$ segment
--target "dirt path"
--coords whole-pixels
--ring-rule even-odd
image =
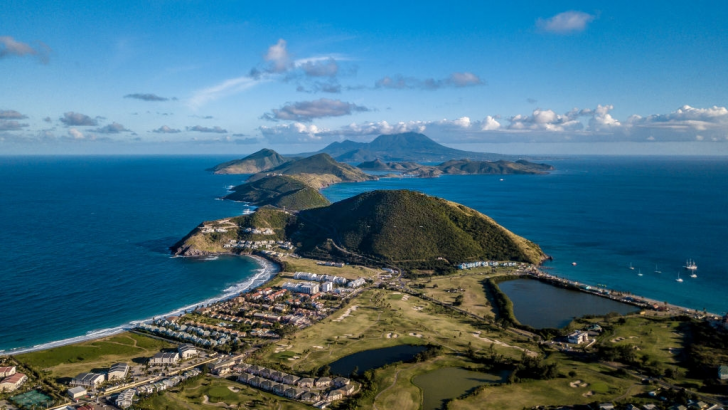
[[[400,373],[401,369],[399,369],[395,374],[394,380],[392,384],[380,392],[375,398],[372,405],[375,410],[379,410],[378,409],[376,405],[376,402],[382,394],[396,385],[399,373]]]

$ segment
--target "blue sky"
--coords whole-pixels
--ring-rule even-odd
[[[728,2],[704,1],[687,6],[684,2],[449,2],[370,2],[355,8],[332,2],[277,2],[269,5],[230,1],[50,2],[5,0],[0,18],[0,154],[141,154],[248,153],[267,146],[285,154],[317,150],[331,142],[346,139],[368,141],[381,134],[418,130],[446,145],[469,150],[533,154],[728,154]]]

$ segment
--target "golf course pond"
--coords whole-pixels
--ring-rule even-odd
[[[447,400],[459,397],[480,386],[490,384],[501,383],[506,381],[510,371],[505,371],[495,374],[478,372],[456,367],[444,367],[431,372],[419,375],[413,378],[412,382],[423,391],[423,410],[436,410],[443,409]]]
[[[513,304],[514,315],[520,323],[537,329],[546,328],[562,328],[568,325],[573,319],[587,315],[605,315],[611,312],[622,314],[633,313],[639,311],[637,307],[606,298],[579,291],[566,289],[548,284],[535,279],[515,279],[498,283],[499,289],[509,297]]]
[[[344,357],[330,364],[331,373],[348,377],[355,369],[360,374],[368,370],[378,368],[395,362],[412,360],[417,354],[428,349],[423,345],[401,345],[391,347],[362,351]]]

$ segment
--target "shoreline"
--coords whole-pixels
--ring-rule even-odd
[[[124,324],[114,327],[89,331],[84,335],[44,343],[29,347],[23,347],[6,350],[0,350],[0,357],[15,355],[44,350],[103,338],[132,330],[141,323],[151,323],[155,318],[178,315],[197,306],[223,301],[262,286],[274,278],[282,269],[281,265],[274,261],[257,255],[242,255],[231,253],[208,255],[194,258],[204,259],[210,256],[225,255],[250,258],[260,266],[252,276],[223,289],[221,294],[187,306],[177,308],[172,311],[141,320],[133,320]]]

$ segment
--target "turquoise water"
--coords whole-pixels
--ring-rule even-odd
[[[0,350],[43,345],[53,341],[104,334],[129,324],[239,290],[262,270],[251,259],[232,257],[210,261],[170,258],[167,248],[203,221],[241,214],[243,205],[214,199],[225,194],[225,186],[242,183],[246,176],[211,175],[203,170],[231,157],[0,157],[0,336]],[[366,183],[334,185],[323,192],[336,201],[370,189],[414,189],[462,203],[486,213],[511,230],[540,244],[555,260],[547,266],[553,273],[588,283],[601,284],[682,305],[720,313],[726,310],[725,294],[728,289],[728,268],[722,257],[728,237],[728,161],[720,159],[618,158],[590,158],[552,161],[559,171],[542,176],[469,176],[445,176],[435,179],[389,179]],[[688,257],[697,260],[699,278],[678,284],[674,279]],[[654,273],[656,263],[663,274]]]
[[[489,215],[506,228],[539,244],[546,253],[554,257],[554,261],[546,264],[547,270],[554,274],[594,285],[599,284],[688,307],[722,313],[728,310],[728,262],[724,259],[728,232],[728,160],[719,158],[669,158],[598,157],[550,161],[558,170],[548,175],[524,175],[504,176],[490,175],[448,176],[432,179],[384,179],[379,181],[333,185],[323,192],[332,202],[374,189],[413,189],[461,203]],[[687,258],[695,260],[699,268],[696,279],[688,278],[683,267]],[[675,282],[678,272],[682,273],[683,283]]]
[[[225,186],[240,182],[243,177],[213,175],[202,171],[224,159],[209,157],[187,158],[97,158],[0,158],[0,244],[0,350],[35,346],[64,339],[107,334],[132,321],[146,319],[238,290],[261,271],[261,265],[248,258],[222,257],[213,261],[171,258],[167,249],[202,221],[240,214],[243,206],[232,202],[214,200],[226,192]]]

